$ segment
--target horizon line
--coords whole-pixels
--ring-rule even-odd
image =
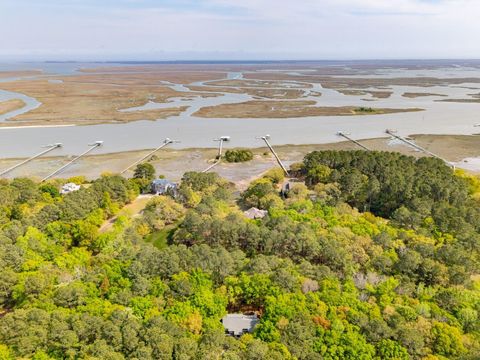
[[[327,62],[357,62],[380,61],[464,61],[480,61],[480,58],[449,58],[445,57],[433,58],[424,57],[414,58],[409,57],[407,58],[343,58],[321,59],[304,59],[300,58],[270,59],[210,59],[206,58],[190,59],[153,60],[135,60],[119,59],[97,60],[93,59],[87,60],[71,60],[55,60],[51,59],[47,60],[31,59],[0,59],[0,63],[5,62],[13,62],[26,63],[30,62],[41,63],[102,63],[106,64],[110,63],[133,64],[151,64],[174,63],[260,63],[304,63]]]

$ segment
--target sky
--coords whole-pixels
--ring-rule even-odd
[[[480,0],[200,0],[0,0],[0,60],[18,59],[31,60],[229,60],[355,59],[480,58]]]

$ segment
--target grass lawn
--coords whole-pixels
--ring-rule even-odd
[[[178,224],[172,224],[167,226],[161,230],[156,231],[146,237],[145,241],[152,244],[159,249],[161,249],[165,248],[168,244],[170,238],[178,227]]]
[[[99,232],[102,233],[109,231],[112,227],[118,217],[121,216],[133,217],[137,216],[141,213],[153,196],[154,195],[140,195],[134,200],[129,204],[125,206],[119,211],[117,215],[110,219],[107,219],[101,227],[100,226]]]

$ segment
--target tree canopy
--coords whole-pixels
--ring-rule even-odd
[[[117,211],[139,194],[138,178],[129,180],[111,174],[85,184],[76,192],[61,196],[57,191],[65,181],[54,180],[42,185],[28,179],[0,180],[0,359],[306,359],[416,359],[431,360],[480,358],[480,302],[478,210],[479,180],[474,176],[455,172],[436,160],[412,158],[393,153],[313,152],[295,172],[307,185],[298,182],[281,198],[278,178],[273,172],[255,181],[240,196],[232,185],[214,173],[185,173],[176,198],[153,196],[140,216],[129,216]],[[227,313],[256,313],[260,320],[253,333],[236,338],[225,335],[220,319]],[[269,211],[263,219],[250,220],[244,214],[245,207],[256,206]],[[117,216],[109,231],[102,230],[102,223]]]

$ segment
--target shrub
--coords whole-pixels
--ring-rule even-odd
[[[277,184],[281,183],[285,179],[285,175],[282,169],[278,168],[273,168],[269,170],[263,175],[263,178],[267,179],[273,183],[273,184]]]
[[[253,159],[253,153],[251,150],[245,149],[234,149],[230,150],[227,150],[225,154],[225,160],[228,162],[233,163],[244,162],[249,161]]]
[[[360,113],[373,113],[376,111],[373,108],[369,107],[359,107],[355,109],[355,112]]]

